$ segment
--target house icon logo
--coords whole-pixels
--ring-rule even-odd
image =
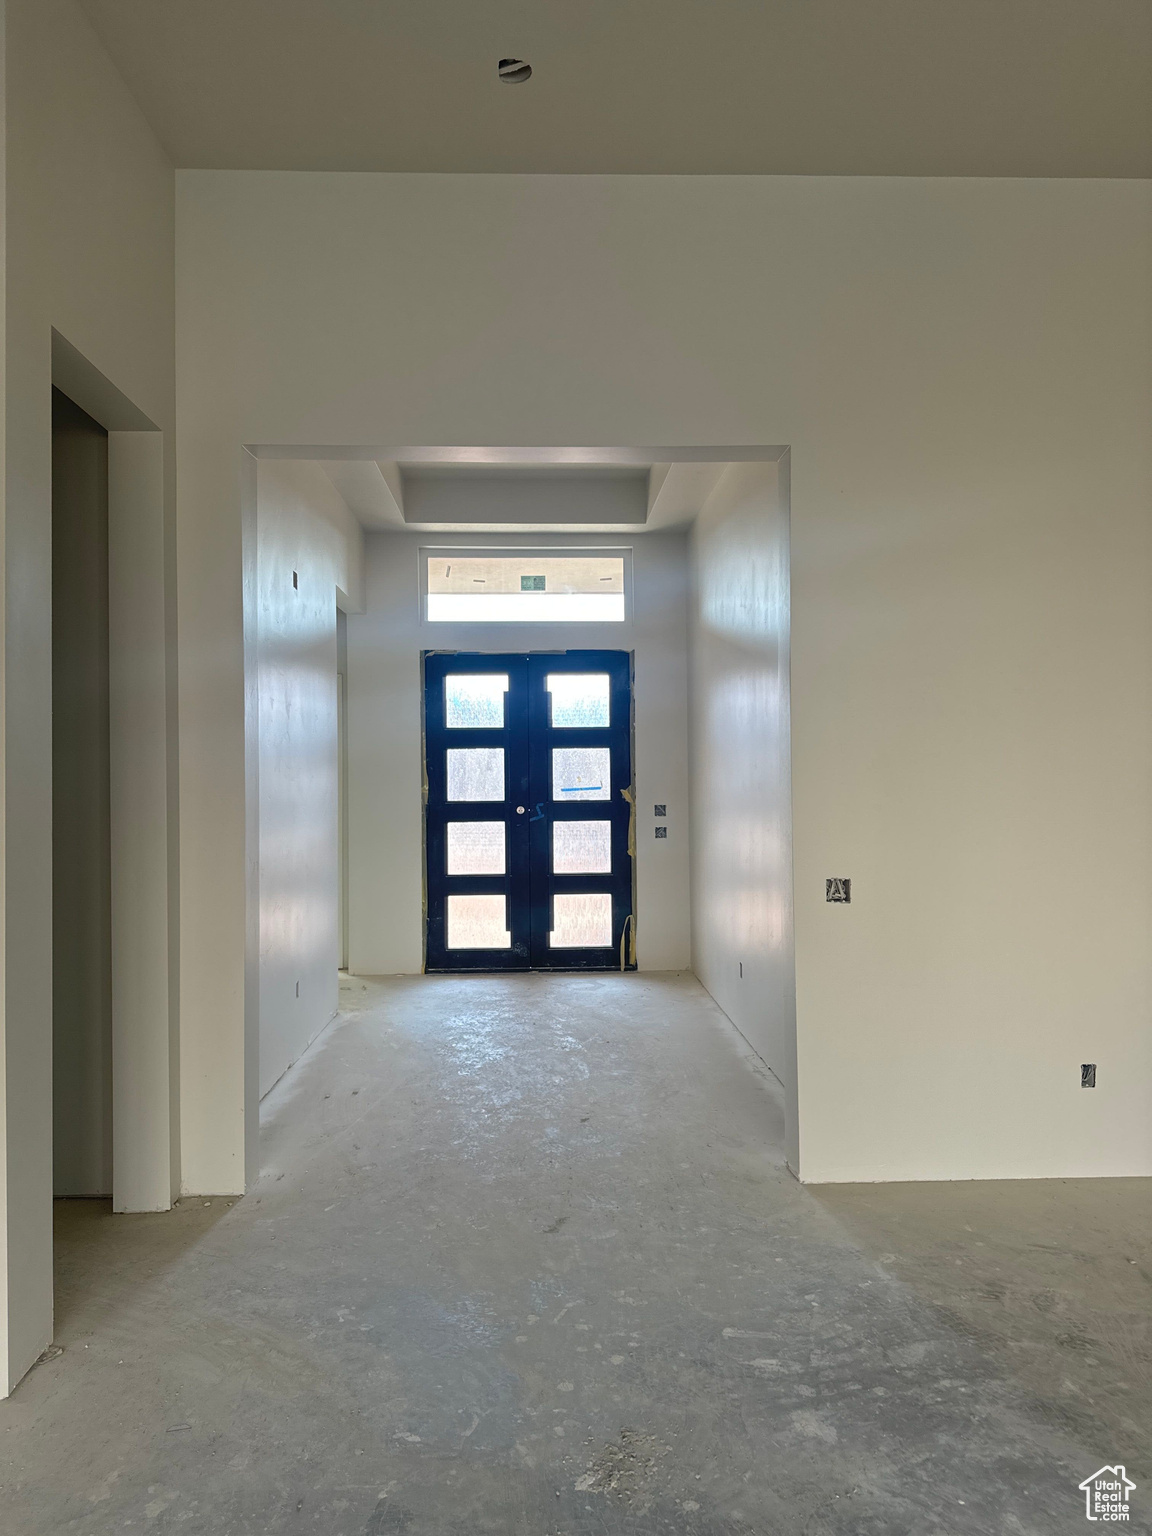
[[[1129,1509],[1130,1495],[1136,1485],[1128,1478],[1124,1465],[1105,1465],[1078,1486],[1085,1496],[1086,1518],[1090,1521],[1104,1521],[1112,1523],[1128,1522],[1130,1518]]]

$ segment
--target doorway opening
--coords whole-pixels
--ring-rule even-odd
[[[552,654],[424,653],[426,971],[634,969],[634,793],[632,763],[632,656],[625,651],[575,650]]]
[[[109,432],[59,389],[52,390],[52,851],[53,1186],[55,1197],[111,1197],[113,1190],[113,1071],[108,536]]]

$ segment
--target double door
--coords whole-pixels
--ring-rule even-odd
[[[572,651],[528,654],[424,654],[425,756],[426,965],[428,971],[614,969],[631,966],[633,901],[631,717],[631,657],[623,651]]]

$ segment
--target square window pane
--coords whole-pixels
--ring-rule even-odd
[[[447,800],[452,801],[503,801],[505,797],[504,752],[503,748],[461,748],[447,750]]]
[[[558,821],[553,824],[553,871],[560,874],[611,873],[611,822],[598,820]]]
[[[573,748],[553,748],[553,799],[559,801],[609,800],[611,796],[610,752],[608,748]]]
[[[505,822],[469,821],[447,823],[447,874],[454,875],[505,874],[506,869]]]
[[[586,674],[562,673],[547,675],[547,687],[551,696],[551,723],[554,728],[604,728],[610,725],[609,700],[609,674]]]
[[[447,947],[451,949],[507,949],[511,947],[511,937],[506,925],[506,897],[501,894],[463,894],[447,896]]]
[[[445,677],[445,724],[447,728],[487,728],[502,729],[505,724],[504,698],[509,686],[508,674],[453,674]]]
[[[585,893],[579,894],[557,894],[554,898],[554,917],[550,943],[551,948],[606,948],[612,945],[612,898],[610,893]]]

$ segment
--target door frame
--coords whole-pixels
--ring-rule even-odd
[[[180,1190],[178,937],[179,898],[176,677],[174,659],[175,567],[175,505],[169,486],[170,449],[161,430],[55,328],[51,334],[51,383],[108,432],[108,623],[112,1030],[112,1199],[115,1212],[164,1211],[174,1203]]]

